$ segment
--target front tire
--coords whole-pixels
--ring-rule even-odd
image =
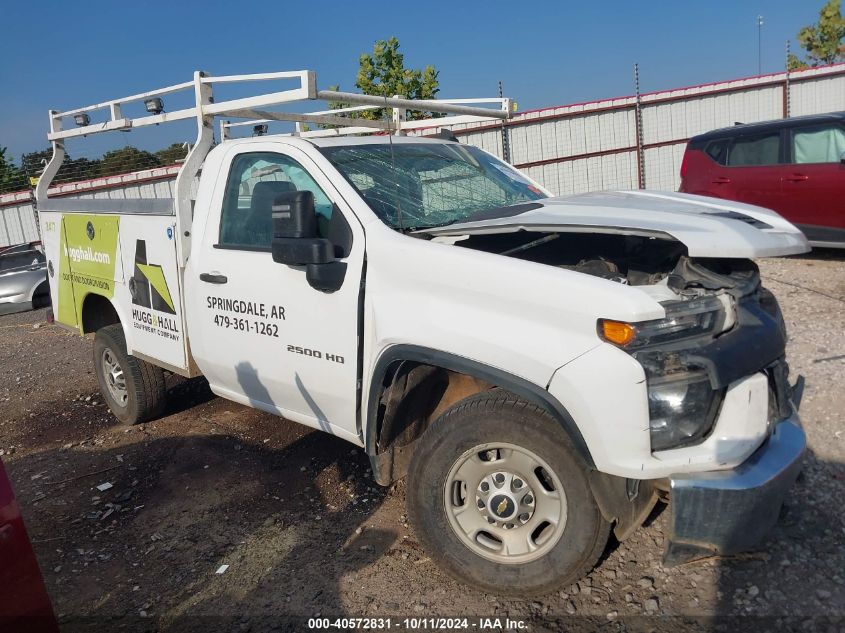
[[[94,364],[101,394],[115,417],[123,423],[129,425],[141,423],[158,417],[163,410],[165,402],[165,385],[163,369],[128,354],[123,330],[121,324],[113,324],[97,330],[93,346]]]
[[[590,490],[586,468],[563,429],[545,410],[500,389],[469,397],[444,412],[419,439],[409,468],[407,493],[408,515],[422,544],[434,561],[458,580],[490,593],[523,596],[541,595],[579,579],[593,567],[607,544],[610,526],[602,516]]]

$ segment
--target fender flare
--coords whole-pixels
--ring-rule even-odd
[[[366,415],[365,448],[367,454],[372,456],[376,454],[376,424],[379,396],[388,368],[394,363],[400,361],[414,361],[477,377],[509,391],[543,408],[556,419],[570,438],[576,450],[583,459],[588,468],[595,469],[595,465],[583,436],[568,411],[548,390],[525,379],[502,370],[465,357],[416,345],[399,344],[389,347],[381,353],[376,362],[370,382]]]

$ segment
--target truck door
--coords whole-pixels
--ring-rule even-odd
[[[359,317],[359,303],[364,257],[364,234],[361,225],[326,176],[304,151],[282,143],[271,142],[232,147],[224,157],[222,167],[207,213],[205,231],[193,247],[185,274],[189,338],[194,358],[214,391],[221,396],[357,441],[356,418]],[[345,221],[352,234],[351,246],[339,254],[347,266],[341,288],[333,292],[323,292],[310,286],[304,267],[274,263],[271,253],[273,200],[281,191],[312,191],[322,235],[328,236],[330,222]]]

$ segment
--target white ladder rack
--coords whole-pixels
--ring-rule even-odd
[[[70,110],[49,112],[50,130],[48,137],[53,147],[53,155],[36,186],[36,200],[38,204],[48,203],[47,192],[65,157],[64,143],[66,139],[192,119],[197,121],[197,137],[177,176],[175,204],[177,223],[177,256],[181,267],[186,262],[190,247],[190,230],[192,214],[191,185],[214,141],[213,120],[219,116],[245,120],[237,122],[221,121],[220,141],[229,138],[231,128],[280,121],[294,122],[296,126],[294,134],[309,137],[382,132],[401,134],[408,130],[434,126],[440,127],[470,122],[510,118],[512,101],[507,98],[432,100],[415,100],[398,96],[386,97],[317,89],[315,71],[302,70],[213,77],[197,70],[192,81]],[[295,87],[215,103],[213,85],[263,81],[298,83]],[[305,113],[277,112],[262,108],[310,100],[334,101],[353,104],[349,107]],[[195,105],[167,113],[155,105],[162,96],[193,90]],[[152,113],[132,118],[123,115],[124,105],[153,102]],[[390,120],[368,120],[354,117],[358,112],[384,108],[393,109]],[[419,120],[406,120],[407,109],[449,115]],[[302,129],[305,122],[338,127],[309,131]],[[91,122],[90,113],[106,112],[105,121]],[[76,127],[65,129],[64,121],[69,118],[78,119]],[[482,107],[478,104],[492,104],[494,107]]]

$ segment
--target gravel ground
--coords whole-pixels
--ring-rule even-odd
[[[110,629],[257,630],[295,628],[286,616],[484,616],[523,620],[531,630],[742,630],[741,624],[765,630],[843,630],[845,611],[845,490],[845,391],[845,255],[821,251],[808,256],[760,262],[764,280],[780,300],[790,332],[788,356],[792,370],[808,379],[802,410],[811,449],[806,466],[769,541],[755,551],[733,558],[713,558],[672,568],[660,565],[667,513],[659,514],[627,541],[610,545],[600,565],[585,580],[539,600],[523,601],[479,593],[453,582],[432,564],[406,524],[403,483],[386,490],[373,486],[365,454],[340,440],[212,396],[203,380],[171,379],[171,409],[157,422],[130,428],[119,426],[102,403],[91,366],[91,341],[43,324],[44,311],[0,317],[0,453],[13,479],[54,606],[64,630]]]

